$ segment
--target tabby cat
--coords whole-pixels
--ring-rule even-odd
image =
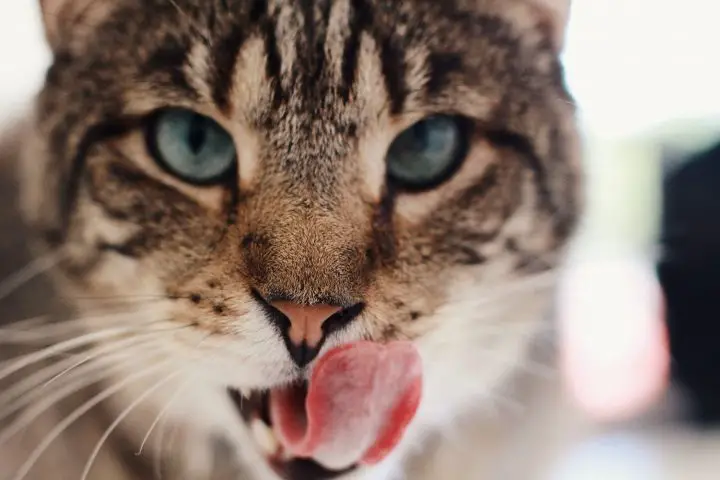
[[[458,431],[492,412],[504,386],[522,370],[534,340],[544,330],[558,270],[580,213],[580,161],[573,102],[566,90],[559,59],[570,0],[43,0],[40,5],[53,59],[33,114],[16,140],[22,216],[33,236],[34,272],[49,270],[58,296],[71,309],[70,316],[21,321],[0,331],[7,359],[0,367],[0,479],[165,479],[490,478],[474,467],[475,448],[453,446]],[[438,449],[447,445],[455,472],[440,469]],[[42,303],[47,295],[37,289],[30,303]],[[477,437],[492,444],[495,433],[488,430]]]

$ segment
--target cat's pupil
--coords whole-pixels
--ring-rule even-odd
[[[415,126],[412,130],[413,137],[413,141],[421,152],[422,151],[432,148],[431,138],[432,134],[432,130],[428,128],[428,122],[421,122]]]
[[[188,134],[188,142],[191,152],[196,155],[199,154],[206,142],[207,136],[207,125],[203,117],[199,115],[193,115],[192,120],[191,118]]]

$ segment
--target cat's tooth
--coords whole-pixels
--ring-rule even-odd
[[[280,444],[271,428],[267,425],[260,418],[255,418],[251,423],[251,433],[263,452],[268,455],[273,455],[277,453],[280,447]]]

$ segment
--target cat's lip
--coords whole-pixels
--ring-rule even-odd
[[[354,470],[356,466],[338,471],[330,470],[311,459],[293,457],[283,449],[274,432],[269,410],[269,390],[261,391],[253,391],[248,395],[231,388],[229,394],[249,430],[259,452],[264,455],[271,468],[282,478],[289,480],[327,480],[335,478]]]

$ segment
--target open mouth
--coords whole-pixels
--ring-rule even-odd
[[[383,344],[362,341],[334,348],[318,359],[307,382],[242,396],[236,389],[230,392],[259,449],[279,476],[289,480],[320,480],[334,478],[362,466],[372,466],[384,460],[397,446],[419,407],[422,388],[422,366],[419,354],[412,343],[399,341]]]
[[[232,399],[248,428],[259,452],[263,455],[270,466],[280,477],[289,480],[321,480],[332,479],[355,470],[359,465],[354,465],[341,470],[332,470],[325,467],[311,458],[303,458],[294,456],[283,446],[278,434],[274,427],[270,410],[270,391],[252,393],[249,398],[243,397],[239,391],[230,388],[229,392]],[[306,381],[288,391],[287,399],[292,399],[293,404],[288,404],[297,416],[297,421],[301,424],[306,421],[304,404],[307,394],[308,386]]]

